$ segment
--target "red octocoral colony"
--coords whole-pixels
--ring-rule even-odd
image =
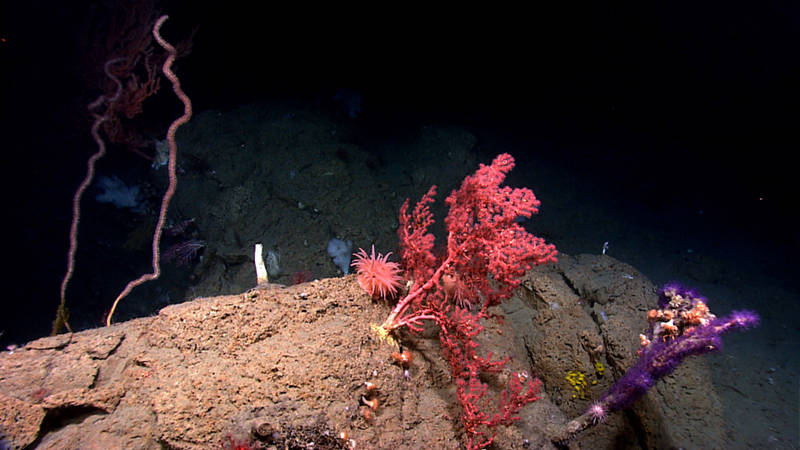
[[[429,206],[434,200],[436,187],[432,186],[409,214],[409,200],[401,207],[399,221],[400,254],[405,275],[411,285],[406,295],[401,298],[383,325],[373,327],[381,338],[389,338],[404,326],[412,332],[420,332],[426,322],[436,323],[443,352],[451,367],[451,374],[457,385],[457,398],[462,407],[461,421],[467,434],[467,447],[473,449],[487,447],[495,436],[487,431],[499,425],[507,425],[518,419],[516,415],[523,406],[538,399],[540,381],[512,373],[508,384],[497,401],[497,412],[491,415],[482,410],[487,406],[487,385],[480,380],[481,374],[501,372],[509,358],[493,361],[491,353],[480,357],[474,338],[484,329],[480,321],[497,316],[488,312],[488,308],[499,305],[519,286],[522,275],[534,265],[555,261],[556,249],[528,232],[517,222],[521,218],[528,218],[537,213],[540,203],[529,188],[500,187],[506,175],[514,166],[514,160],[509,154],[500,154],[489,166],[481,165],[476,173],[465,178],[460,188],[452,192],[445,201],[450,209],[445,221],[448,234],[445,249],[438,259],[433,252],[435,237],[427,230],[434,221]],[[389,264],[385,258],[375,257],[374,252],[369,258],[363,249],[354,264],[366,267],[363,281],[359,270],[359,284],[375,297],[377,277],[370,275],[371,263]]]

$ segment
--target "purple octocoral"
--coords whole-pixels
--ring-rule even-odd
[[[677,298],[684,299],[695,303],[698,301],[706,302],[705,297],[701,296],[697,290],[697,289],[685,286],[676,281],[671,281],[666,284],[658,291],[659,295],[658,308],[663,309],[667,307],[671,301]]]
[[[199,251],[206,246],[206,242],[201,240],[191,239],[170,246],[163,254],[163,261],[173,261],[177,266],[186,265],[190,265],[197,255]]]
[[[705,300],[694,289],[687,289],[675,283],[670,283],[661,290],[660,310],[654,310],[647,314],[651,321],[651,330],[649,334],[653,340],[652,342],[643,335],[641,337],[643,347],[640,351],[640,357],[636,364],[613,385],[600,399],[600,403],[605,405],[609,411],[615,411],[630,405],[640,397],[660,379],[674,371],[686,357],[718,351],[722,348],[722,334],[731,330],[746,329],[757,325],[760,319],[755,312],[743,310],[734,312],[727,317],[718,319],[705,308]],[[704,308],[708,320],[691,324],[687,319],[685,324],[673,325],[673,317],[694,318],[698,310]],[[677,334],[665,334],[652,331],[664,327],[667,322],[678,330]],[[664,316],[670,319],[663,323]]]

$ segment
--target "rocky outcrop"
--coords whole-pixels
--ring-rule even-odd
[[[158,315],[82,332],[39,339],[13,351],[0,353],[0,425],[11,448],[170,448],[183,449],[224,448],[243,441],[281,448],[313,443],[318,448],[460,448],[462,433],[449,367],[441,356],[435,329],[401,341],[415,356],[408,381],[401,368],[392,364],[391,347],[379,341],[369,326],[384,321],[390,305],[371,301],[350,275],[287,287],[263,286],[239,295],[198,299],[164,308]],[[502,306],[503,323],[489,322],[479,341],[484,351],[513,358],[502,373],[484,379],[495,396],[511,372],[526,372],[544,381],[543,399],[525,407],[514,427],[498,429],[496,448],[549,448],[548,431],[578,414],[634,362],[639,333],[647,326],[643,314],[656,303],[655,288],[633,268],[606,256],[560,256],[560,262],[531,270],[515,297]],[[664,380],[630,410],[610,416],[608,423],[592,428],[569,445],[596,448],[720,448],[724,435],[719,405],[703,360],[694,358]],[[566,379],[569,371],[584,373],[588,382],[582,399]],[[378,399],[378,409],[367,408],[363,399]],[[378,388],[368,392],[367,380]],[[596,363],[606,368],[600,377]]]

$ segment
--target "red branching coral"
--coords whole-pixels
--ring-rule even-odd
[[[500,154],[489,166],[481,165],[476,173],[465,178],[460,188],[448,196],[449,213],[445,220],[448,234],[445,252],[440,259],[433,255],[434,237],[427,230],[434,220],[429,208],[436,191],[432,186],[409,215],[409,200],[405,202],[400,211],[398,235],[400,239],[401,257],[406,277],[414,283],[406,296],[402,298],[382,325],[375,328],[382,339],[403,326],[414,332],[422,331],[424,321],[432,321],[439,326],[442,350],[451,367],[451,374],[458,385],[457,396],[462,408],[461,421],[467,434],[467,448],[474,449],[489,446],[495,436],[487,431],[499,425],[509,425],[523,406],[538,399],[539,382],[514,373],[497,403],[497,413],[490,415],[485,411],[490,401],[486,399],[487,387],[480,379],[480,373],[499,373],[509,359],[493,361],[491,352],[482,358],[477,351],[478,345],[474,339],[484,328],[479,322],[490,317],[487,309],[502,303],[519,285],[522,275],[534,265],[555,261],[556,251],[554,247],[529,233],[517,223],[517,219],[537,214],[540,203],[529,189],[501,187],[506,175],[514,166],[514,159],[508,154]],[[473,304],[480,307],[470,311]]]

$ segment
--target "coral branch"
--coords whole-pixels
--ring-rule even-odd
[[[206,247],[206,242],[198,239],[189,239],[170,246],[163,254],[163,261],[172,261],[178,266],[186,265],[187,266],[192,263],[202,249]]]
[[[608,413],[628,407],[641,397],[662,378],[672,373],[688,356],[720,351],[722,347],[722,334],[734,330],[743,330],[758,325],[759,315],[750,311],[735,311],[726,318],[718,319],[708,310],[705,299],[694,290],[685,288],[675,283],[669,283],[661,290],[659,302],[660,309],[647,312],[650,328],[647,335],[640,335],[642,347],[639,351],[640,358],[609,390],[582,415],[571,421],[551,436],[553,442],[564,443],[580,432],[603,421]]]
[[[465,178],[460,188],[448,196],[449,213],[445,221],[448,232],[446,252],[439,260],[433,255],[434,236],[427,230],[434,221],[429,208],[437,189],[433,185],[409,214],[409,200],[401,207],[399,219],[400,253],[407,278],[414,283],[407,295],[401,299],[382,325],[373,327],[383,340],[404,326],[414,333],[422,331],[425,320],[438,324],[442,350],[451,367],[451,375],[457,383],[457,398],[462,407],[461,422],[466,430],[469,449],[483,448],[491,444],[495,434],[487,435],[487,429],[509,424],[518,418],[514,415],[525,405],[538,399],[539,380],[528,380],[527,390],[524,394],[519,374],[514,374],[499,401],[497,413],[491,417],[485,412],[488,402],[485,398],[488,388],[479,378],[481,373],[498,373],[504,368],[509,358],[495,361],[490,353],[482,358],[477,352],[478,345],[474,340],[483,329],[479,321],[491,317],[486,310],[507,299],[519,284],[521,276],[533,266],[555,260],[556,248],[524,230],[516,221],[520,217],[527,218],[536,213],[540,204],[530,189],[501,187],[506,175],[514,166],[514,159],[509,154],[500,154],[489,166],[481,165],[476,173]],[[481,305],[475,313],[462,305]]]
[[[80,216],[80,204],[83,194],[93,180],[97,161],[105,155],[106,146],[99,132],[100,128],[109,118],[108,114],[96,115],[91,129],[91,134],[96,144],[98,149],[87,161],[87,173],[74,195],[72,205],[72,219],[69,236],[69,247],[67,259],[67,271],[62,281],[60,289],[60,301],[56,317],[53,323],[51,334],[56,336],[64,325],[71,333],[71,328],[68,323],[68,315],[66,307],[66,290],[74,270],[78,241],[77,241]],[[105,103],[114,104],[119,98],[122,91],[122,83],[110,70],[111,66],[123,61],[122,57],[107,61],[104,65],[104,72],[116,85],[116,92],[110,97],[100,96],[88,106],[89,111],[93,111]]]
[[[411,322],[415,312],[427,309],[422,304],[428,296],[436,291],[443,276],[456,280],[462,293],[469,293],[472,298],[460,299],[471,304],[481,304],[481,313],[507,299],[518,286],[522,275],[532,266],[556,260],[555,247],[530,234],[516,222],[519,217],[528,218],[537,213],[540,203],[529,188],[500,187],[506,175],[514,166],[512,155],[500,154],[490,166],[481,165],[476,173],[465,178],[460,188],[452,192],[445,201],[451,208],[445,222],[448,232],[446,256],[438,263],[432,251],[435,237],[427,229],[434,222],[429,207],[436,192],[434,185],[408,215],[409,200],[401,207],[399,221],[400,253],[407,277],[415,283],[407,296],[400,301],[381,327],[388,333]]]
[[[129,282],[114,302],[105,323],[110,326],[113,315],[120,300],[125,297],[137,286],[145,282],[158,278],[160,274],[160,253],[159,246],[169,204],[177,188],[177,178],[176,174],[177,166],[177,145],[175,139],[175,134],[178,128],[189,121],[192,115],[192,107],[188,96],[182,91],[178,77],[173,73],[171,68],[177,54],[175,48],[161,37],[160,32],[161,25],[169,18],[165,15],[159,18],[156,22],[153,29],[153,35],[156,40],[169,54],[162,68],[164,74],[171,82],[175,93],[184,105],[184,114],[173,122],[170,126],[167,133],[167,139],[170,148],[168,170],[170,183],[162,199],[159,217],[154,234],[152,245],[152,273],[144,274],[138,278]]]

